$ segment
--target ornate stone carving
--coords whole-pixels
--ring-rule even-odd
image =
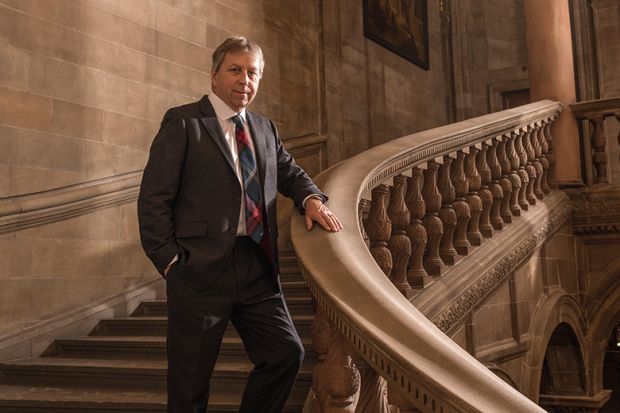
[[[469,183],[469,192],[467,195],[466,200],[469,206],[471,214],[467,230],[467,238],[471,244],[477,246],[481,245],[482,235],[479,229],[479,222],[482,211],[482,201],[479,195],[479,191],[481,187],[481,179],[476,166],[476,162],[478,149],[471,145],[469,153],[466,157],[465,168],[466,177]]]
[[[455,189],[451,181],[450,173],[452,158],[447,155],[443,157],[443,163],[439,169],[439,187],[442,197],[442,206],[439,212],[439,216],[443,226],[443,233],[440,245],[440,255],[444,263],[448,265],[454,265],[457,252],[453,245],[453,239],[457,221],[457,217],[452,204],[455,200]]]
[[[397,175],[394,179],[394,185],[391,190],[390,202],[387,212],[392,225],[392,233],[388,243],[388,247],[392,255],[393,263],[393,267],[390,279],[397,289],[406,296],[411,289],[406,277],[407,267],[411,253],[411,244],[407,232],[410,222],[410,213],[405,203],[405,197],[407,177],[403,175]]]
[[[392,230],[392,226],[386,210],[386,200],[388,189],[386,185],[381,184],[372,190],[370,211],[367,219],[365,223],[365,229],[370,241],[370,250],[371,254],[384,273],[389,277],[393,266],[392,255],[387,247],[387,243],[390,238]]]
[[[545,124],[544,129],[544,136],[547,143],[548,150],[546,156],[548,160],[549,166],[549,174],[547,179],[548,183],[551,188],[555,188],[556,186],[553,179],[553,168],[555,164],[555,157],[553,149],[554,149],[554,140],[551,131],[551,120]]]
[[[351,356],[354,350],[350,346],[344,337],[333,325],[322,308],[317,307],[312,327],[313,347],[317,355],[317,361],[313,373],[313,389],[323,412],[354,413],[356,408],[360,386],[360,374],[355,365]]]
[[[591,139],[591,144],[594,152],[592,156],[594,171],[596,175],[594,178],[594,183],[601,183],[608,182],[607,175],[607,155],[605,151],[606,147],[606,141],[603,129],[604,116],[600,116],[589,119],[593,126],[593,133]]]
[[[452,163],[451,172],[451,179],[454,185],[456,193],[456,198],[453,204],[457,219],[457,224],[454,239],[454,246],[459,255],[468,255],[471,244],[467,238],[467,229],[471,214],[470,208],[465,199],[469,192],[469,182],[466,177],[464,168],[465,164],[466,154],[461,150],[458,151],[456,160]]]
[[[363,358],[359,357],[355,359],[355,364],[361,375],[361,385],[359,393],[359,400],[357,404],[356,412],[361,413],[389,413],[387,386],[386,380],[377,373],[371,366],[367,364]]]
[[[427,273],[423,266],[423,257],[427,241],[427,234],[422,222],[426,212],[426,207],[424,199],[421,192],[421,179],[423,172],[419,167],[412,168],[412,177],[408,179],[407,188],[406,204],[410,213],[410,222],[407,233],[411,243],[411,253],[407,275],[407,280],[412,287],[424,287],[431,281]]]
[[[482,149],[478,152],[476,162],[477,169],[481,177],[481,187],[479,191],[480,197],[482,201],[482,212],[480,218],[480,230],[483,236],[487,238],[492,237],[493,233],[493,228],[490,222],[490,214],[493,203],[493,193],[489,190],[489,186],[491,179],[491,172],[487,163],[487,157],[488,145],[483,144]]]
[[[518,243],[510,254],[497,265],[485,273],[475,284],[453,300],[449,308],[441,312],[432,322],[443,332],[448,332],[451,328],[461,322],[463,318],[483,300],[533,253],[537,247],[559,228],[570,216],[573,207],[567,204],[559,209],[540,227]]]
[[[429,161],[427,168],[424,172],[424,178],[423,195],[426,206],[426,214],[423,220],[423,224],[428,237],[427,252],[424,262],[424,266],[428,274],[435,276],[441,275],[442,261],[439,254],[439,248],[443,231],[442,221],[439,217],[439,211],[441,207],[442,200],[442,196],[437,187],[437,175],[439,167],[438,163],[434,161]]]

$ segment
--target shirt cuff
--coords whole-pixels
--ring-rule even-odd
[[[171,261],[166,268],[168,268],[172,266],[172,264],[173,264],[179,260],[179,257],[177,253]]]
[[[319,196],[321,195],[312,194],[303,199],[302,204],[302,206],[305,210],[306,204],[306,202],[311,198],[315,198],[319,199],[322,203],[324,202],[323,197]]]

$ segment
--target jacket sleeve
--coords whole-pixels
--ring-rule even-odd
[[[187,143],[184,119],[177,117],[175,109],[171,109],[164,116],[161,127],[152,144],[147,164],[144,170],[137,204],[140,235],[142,246],[146,254],[151,260],[161,275],[165,268],[178,253],[178,249],[174,233],[173,209],[180,183],[185,158]]]
[[[302,203],[308,196],[313,195],[319,196],[325,203],[328,199],[327,195],[320,190],[313,182],[303,169],[297,165],[293,157],[285,149],[278,135],[275,125],[270,121],[271,127],[275,138],[277,166],[277,183],[279,192],[293,200],[296,208],[303,214],[304,210]]]

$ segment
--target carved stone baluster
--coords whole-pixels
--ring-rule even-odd
[[[469,206],[471,212],[471,216],[468,224],[467,233],[467,238],[471,244],[477,246],[481,245],[482,237],[479,228],[479,222],[482,210],[482,201],[479,195],[479,191],[481,187],[481,178],[476,166],[477,155],[479,151],[475,146],[471,146],[469,153],[466,157],[465,166],[465,171],[466,177],[469,183],[469,192],[467,195],[466,200]]]
[[[526,199],[526,192],[529,181],[529,176],[525,168],[527,161],[527,156],[524,148],[522,142],[524,136],[527,132],[521,130],[519,134],[515,139],[515,148],[519,162],[519,168],[517,172],[521,180],[521,186],[519,192],[518,202],[520,207],[524,210],[528,210],[529,205]]]
[[[439,211],[441,207],[442,200],[442,196],[437,187],[437,173],[440,165],[434,161],[429,161],[427,168],[424,172],[424,178],[423,195],[426,206],[426,214],[423,220],[423,223],[428,237],[427,252],[424,262],[424,266],[429,275],[440,276],[443,262],[440,257],[439,252],[439,248],[443,231],[442,221],[439,217]]]
[[[544,134],[547,144],[548,148],[547,157],[549,164],[549,168],[548,183],[551,189],[556,187],[554,180],[553,169],[555,164],[554,143],[554,139],[551,132],[551,121],[554,119],[550,119],[546,124],[544,130]]]
[[[460,256],[469,254],[470,243],[467,239],[467,225],[471,216],[471,212],[465,198],[469,191],[469,182],[465,176],[465,152],[459,150],[456,155],[456,159],[452,164],[452,168],[450,171],[450,177],[456,193],[456,198],[453,204],[456,215],[456,230],[454,234],[454,247]]]
[[[497,230],[503,229],[504,222],[500,214],[500,208],[504,196],[502,188],[499,183],[499,180],[501,176],[501,167],[498,162],[497,153],[498,140],[493,138],[492,142],[487,151],[487,161],[491,174],[491,181],[489,187],[493,196],[493,202],[490,215],[490,221],[493,227]]]
[[[501,171],[501,176],[499,180],[499,184],[501,187],[503,192],[503,196],[500,207],[500,215],[505,224],[512,223],[512,215],[509,208],[512,191],[512,185],[510,180],[508,177],[510,173],[511,167],[506,151],[506,147],[508,138],[505,136],[498,142],[497,149],[497,156]]]
[[[506,143],[506,152],[511,168],[508,177],[511,183],[513,190],[510,197],[509,206],[511,212],[513,216],[520,216],[521,210],[518,201],[521,185],[521,179],[518,173],[518,169],[520,164],[520,161],[516,151],[515,144],[517,137],[518,136],[512,132]]]
[[[544,197],[544,192],[542,188],[542,181],[544,170],[541,160],[542,160],[542,149],[539,137],[542,131],[542,126],[538,125],[532,134],[530,139],[534,152],[534,158],[532,162],[536,172],[536,178],[534,184],[534,194],[538,199],[542,200]]]
[[[394,178],[394,186],[392,187],[389,206],[387,212],[392,225],[392,233],[388,243],[388,247],[392,255],[393,261],[393,268],[391,276],[391,281],[402,294],[406,296],[411,289],[406,277],[407,273],[407,267],[411,253],[411,244],[409,238],[406,233],[410,223],[410,214],[405,202],[405,195],[406,191],[407,177],[403,175],[399,175]]]
[[[535,134],[534,128],[528,127],[529,130],[527,134],[525,134],[522,140],[527,160],[526,169],[528,176],[529,180],[528,185],[526,191],[526,199],[530,205],[535,205],[537,201],[534,192],[534,185],[537,178],[537,173],[536,169],[533,164],[535,157],[535,152],[531,144],[532,135]]]
[[[452,205],[455,199],[455,189],[451,182],[450,173],[452,158],[447,155],[443,157],[443,163],[439,169],[439,187],[442,197],[442,205],[438,215],[442,222],[444,231],[442,237],[440,247],[440,255],[445,264],[450,265],[454,265],[457,252],[453,245],[453,239],[457,221],[457,217],[454,209]]]
[[[493,233],[493,228],[490,222],[490,214],[493,203],[493,195],[489,187],[491,179],[491,172],[487,163],[487,157],[488,145],[483,144],[482,149],[478,152],[476,162],[477,169],[481,177],[481,188],[479,192],[482,202],[482,211],[480,219],[480,230],[483,236],[486,238],[492,237]]]
[[[549,149],[549,145],[545,137],[544,130],[545,124],[543,124],[539,130],[538,136],[539,142],[541,149],[542,155],[540,159],[543,171],[541,182],[541,187],[544,194],[550,194],[551,190],[549,183],[549,178],[550,166],[548,156]]]
[[[354,413],[356,408],[360,387],[360,374],[353,362],[352,355],[354,350],[345,338],[334,326],[321,308],[317,308],[312,326],[313,348],[318,357],[313,372],[313,391],[319,403],[321,412]]]
[[[592,158],[595,174],[594,183],[603,183],[608,182],[607,177],[607,166],[606,141],[603,130],[604,115],[588,119],[594,125],[591,141],[592,148],[594,152]]]
[[[426,210],[425,202],[421,192],[421,179],[423,172],[419,167],[412,168],[412,177],[407,180],[407,189],[406,204],[410,213],[410,222],[407,233],[411,243],[411,253],[407,275],[407,279],[410,285],[415,288],[424,287],[429,284],[431,280],[423,266],[423,259],[425,248],[427,244],[427,233],[422,223]]]
[[[467,231],[468,225],[471,215],[470,207],[465,200],[465,198],[469,192],[469,183],[465,175],[465,163],[466,155],[462,150],[458,150],[456,160],[452,163],[451,172],[451,179],[456,191],[456,199],[453,204],[457,219],[456,231],[454,238],[454,245],[459,255],[468,255],[471,245],[467,238]]]
[[[368,217],[365,223],[365,229],[370,241],[370,250],[371,254],[384,273],[389,277],[393,266],[392,256],[386,244],[390,238],[392,230],[391,222],[386,211],[386,200],[388,189],[386,185],[380,184],[372,190],[372,194],[371,205]]]

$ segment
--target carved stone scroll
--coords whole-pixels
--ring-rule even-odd
[[[412,168],[412,177],[408,179],[407,186],[406,204],[410,213],[410,223],[407,232],[411,245],[411,253],[407,275],[407,279],[410,285],[415,288],[420,287],[424,287],[429,284],[431,280],[423,265],[423,258],[426,245],[428,240],[426,230],[422,223],[426,210],[425,202],[421,192],[421,179],[423,172],[419,167]]]
[[[312,327],[313,347],[318,358],[313,371],[313,389],[321,408],[321,412],[355,413],[360,387],[360,374],[354,363],[351,355],[354,351],[343,335],[333,326],[326,314],[321,308],[317,308]]]
[[[493,202],[490,214],[490,222],[494,229],[499,230],[503,229],[504,222],[500,214],[500,208],[504,196],[502,188],[499,183],[499,180],[501,176],[501,167],[498,162],[497,155],[498,140],[493,138],[491,145],[489,145],[487,152],[487,161],[491,174],[491,181],[489,187],[493,196]]]
[[[476,162],[478,149],[471,145],[469,153],[466,157],[465,166],[465,173],[469,186],[469,192],[467,195],[466,200],[469,206],[471,214],[467,230],[467,238],[471,244],[477,246],[481,245],[482,235],[479,229],[479,222],[482,210],[482,201],[479,195],[479,191],[481,187],[481,179],[476,166]]]
[[[391,275],[391,281],[402,294],[406,296],[411,287],[407,280],[407,267],[411,253],[411,244],[407,232],[410,222],[410,214],[405,202],[405,195],[406,191],[407,177],[403,175],[399,175],[394,178],[394,186],[392,187],[389,206],[387,212],[389,218],[392,224],[392,231],[391,236],[388,242],[388,247],[392,255],[393,263],[393,267]]]
[[[457,217],[453,205],[456,196],[454,187],[451,181],[450,173],[452,158],[444,155],[442,164],[439,170],[439,187],[442,197],[442,206],[439,212],[439,218],[440,218],[444,229],[440,245],[440,255],[445,264],[450,265],[454,265],[457,252],[453,244],[453,239],[457,221]]]
[[[370,250],[371,254],[384,273],[389,277],[393,266],[392,256],[386,244],[390,238],[392,230],[392,226],[386,210],[386,200],[388,189],[386,185],[380,184],[371,191],[371,205],[368,217],[365,223],[365,229],[370,241]]]
[[[355,358],[355,364],[361,375],[361,384],[359,394],[359,399],[357,404],[356,413],[389,413],[387,386],[387,381],[381,376],[361,358]]]
[[[479,191],[480,197],[482,201],[482,212],[480,218],[480,230],[483,236],[487,238],[492,237],[493,233],[493,228],[490,222],[490,214],[493,203],[493,193],[489,190],[489,186],[491,179],[491,172],[487,163],[487,157],[488,145],[484,144],[479,152],[478,151],[476,162],[477,169],[481,177],[481,187]]]
[[[465,165],[466,155],[462,150],[458,150],[456,160],[452,163],[451,172],[451,179],[455,188],[456,194],[456,198],[453,204],[457,219],[456,231],[454,237],[454,246],[459,255],[468,255],[471,245],[467,237],[467,231],[468,225],[471,215],[470,207],[466,201],[466,197],[469,192],[469,182],[465,175]]]
[[[428,237],[427,252],[424,262],[424,266],[428,274],[435,276],[440,276],[443,262],[440,257],[439,252],[439,248],[443,231],[442,221],[439,217],[439,211],[441,207],[442,200],[442,196],[437,187],[437,175],[439,167],[438,163],[434,161],[429,161],[427,168],[424,172],[424,178],[423,195],[426,206],[426,214],[423,220],[423,224]]]

